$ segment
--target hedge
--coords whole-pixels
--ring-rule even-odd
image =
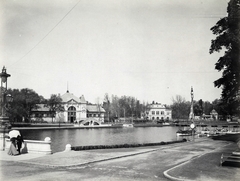
[[[182,140],[181,140],[165,142],[161,141],[163,142],[151,143],[135,144],[127,144],[111,145],[96,145],[80,146],[73,146],[72,145],[71,150],[77,151],[84,150],[103,149],[107,149],[122,148],[128,148],[139,147],[154,146],[170,144],[186,142],[188,140],[184,139]]]

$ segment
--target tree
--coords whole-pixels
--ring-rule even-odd
[[[111,96],[111,102],[108,94],[105,94],[103,104],[103,106],[106,112],[112,120],[116,118],[122,118],[124,117],[129,119],[131,117],[139,118],[143,117],[146,110],[146,105],[140,103],[140,101],[133,97],[129,96],[122,96],[119,98],[118,96],[114,95]]]
[[[198,102],[195,102],[193,107],[194,111],[194,115],[197,116],[202,116],[203,112],[203,102],[201,98]]]
[[[110,108],[111,112],[110,110],[110,115],[111,119],[114,119],[119,117],[119,100],[118,102],[119,98],[115,95],[116,96],[112,95],[112,102]]]
[[[46,100],[43,97],[38,95],[34,90],[26,88],[20,90],[16,89],[8,89],[8,93],[12,95],[13,97],[13,101],[11,104],[11,109],[9,112],[11,119],[19,121],[22,120],[23,117],[25,121],[30,121],[30,119],[31,111],[38,108],[38,104],[42,103]]]
[[[46,107],[48,107],[51,114],[52,120],[53,123],[53,119],[56,113],[56,112],[60,112],[64,111],[64,107],[62,105],[62,101],[61,97],[55,94],[52,94],[50,98],[50,99],[47,100]]]
[[[223,103],[221,99],[214,99],[216,100],[212,101],[212,110],[215,109],[217,113],[223,117],[225,119],[227,118],[228,114],[227,105]]]
[[[200,107],[201,113],[200,111],[200,116],[204,115],[203,114],[203,100],[201,98],[198,102],[198,103]]]
[[[175,119],[188,119],[190,111],[190,107],[191,103],[190,102],[186,102],[185,98],[181,97],[183,96],[177,95],[176,96],[176,97],[172,99],[173,104],[171,105],[172,113],[172,117]]]
[[[227,9],[228,15],[217,22],[215,26],[211,28],[212,33],[218,37],[211,41],[210,54],[214,52],[220,52],[221,50],[225,50],[225,54],[221,57],[220,57],[215,65],[215,69],[222,72],[222,77],[215,81],[214,82],[215,87],[221,88],[222,90],[221,96],[221,100],[226,110],[229,115],[239,114],[238,107],[240,103],[239,99],[237,99],[237,95],[240,87],[240,32],[240,0],[230,0]]]
[[[106,93],[104,97],[103,103],[103,107],[106,112],[105,111],[105,116],[103,117],[107,118],[108,122],[110,121],[109,118],[110,120],[109,116],[110,118],[110,99],[108,93]]]
[[[203,113],[206,115],[210,115],[211,110],[212,112],[213,106],[209,101],[205,101],[204,104]]]

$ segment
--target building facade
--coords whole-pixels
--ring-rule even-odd
[[[40,121],[55,122],[76,123],[86,122],[86,120],[92,121],[91,120],[91,119],[100,124],[100,123],[104,122],[104,115],[105,111],[100,105],[92,104],[87,103],[83,95],[79,98],[74,95],[68,91],[66,93],[61,96],[62,102],[63,108],[64,106],[64,111],[56,113],[51,113],[48,107],[47,107],[43,105],[44,104],[37,106],[40,107],[32,111],[31,118],[33,121],[42,120]],[[54,118],[51,116],[54,114]]]
[[[75,121],[85,120],[87,116],[86,117],[87,107],[87,103],[83,95],[80,97],[79,98],[74,95],[68,91],[66,93],[61,96],[62,102],[64,109],[64,111],[57,114],[56,113],[56,118],[57,120],[60,119],[60,121],[72,123],[77,122]]]
[[[55,119],[55,112],[51,112],[48,107],[47,107],[43,104],[37,104],[37,107],[39,108],[36,108],[31,111],[31,121],[36,122],[53,122]]]
[[[172,119],[172,110],[167,108],[166,107],[166,106],[159,103],[153,103],[149,105],[148,106],[148,111],[146,112],[147,118],[147,119],[155,121],[161,120],[162,121],[168,121]]]

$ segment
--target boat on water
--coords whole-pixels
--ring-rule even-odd
[[[206,135],[210,134],[210,129],[206,128],[202,130],[201,133],[202,135]]]
[[[193,136],[191,135],[195,134],[195,129],[193,132],[191,129],[185,130],[180,130],[182,129],[179,130],[176,132],[177,136]]]
[[[218,134],[208,135],[208,137],[213,139],[214,140],[220,140],[231,141],[236,142],[240,141],[240,132],[227,132],[229,133],[222,134]]]
[[[208,137],[213,136],[223,135],[228,134],[234,134],[238,132],[234,132],[227,130],[229,129],[223,129],[225,128],[221,129],[216,129],[208,132],[207,135]]]
[[[123,124],[123,127],[133,127],[133,124]]]

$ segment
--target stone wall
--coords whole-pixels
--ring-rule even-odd
[[[24,140],[24,142],[22,146],[21,152],[24,153],[35,153],[49,155],[47,154],[52,154],[51,145],[51,139],[48,137],[47,137],[43,140],[45,141],[29,140]],[[8,151],[11,143],[10,140],[11,139],[5,139],[6,143],[5,146],[5,150]]]

